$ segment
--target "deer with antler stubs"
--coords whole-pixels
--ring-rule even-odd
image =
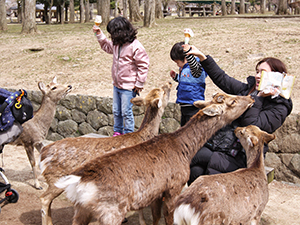
[[[47,189],[40,197],[42,204],[42,225],[52,225],[51,216],[51,204],[53,200],[63,192],[63,190],[56,187],[54,184],[61,177],[71,174],[72,171],[80,167],[84,164],[97,157],[104,155],[122,148],[134,145],[150,139],[156,136],[159,131],[159,127],[164,110],[167,107],[170,95],[171,87],[171,83],[168,83],[159,88],[152,89],[145,98],[140,97],[136,97],[130,100],[134,105],[141,106],[145,106],[145,115],[141,125],[138,131],[114,137],[103,137],[99,138],[87,137],[67,138],[55,142],[43,148],[41,152],[41,160],[40,167],[48,185]],[[140,211],[140,225],[145,224],[142,217],[142,211]]]
[[[17,140],[11,144],[18,145],[23,145],[25,149],[30,163],[33,171],[34,179],[34,187],[38,189],[42,189],[37,177],[38,176],[37,172],[35,159],[34,154],[34,148],[36,148],[39,152],[43,146],[43,141],[46,137],[49,129],[54,118],[56,110],[56,106],[59,100],[63,98],[71,91],[72,87],[71,85],[65,85],[57,83],[57,79],[55,76],[52,81],[47,86],[42,82],[38,82],[38,86],[43,95],[42,101],[40,107],[36,113],[35,113],[33,118],[22,124],[23,130]]]
[[[164,198],[164,214],[166,225],[173,225],[173,216],[174,204],[183,187],[189,178],[189,165],[194,155],[215,132],[239,117],[249,107],[255,102],[250,96],[232,96],[225,94],[216,94],[211,101],[198,101],[193,104],[199,108],[203,108],[189,120],[187,124],[176,131],[172,133],[159,135],[145,142],[110,153],[102,157],[95,158],[76,170],[70,175],[63,177],[55,183],[56,186],[65,190],[69,199],[75,204],[75,214],[73,220],[73,225],[88,224],[94,216],[101,225],[120,225],[127,212],[131,210],[138,210],[149,205],[154,201]],[[160,215],[160,208],[156,210]]]

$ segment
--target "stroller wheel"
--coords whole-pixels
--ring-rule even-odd
[[[8,197],[7,200],[9,203],[16,203],[18,201],[19,197],[19,195],[17,191],[13,189],[9,189],[11,190],[7,191],[5,195]]]

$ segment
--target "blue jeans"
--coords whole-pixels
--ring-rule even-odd
[[[124,133],[130,133],[134,131],[134,118],[132,108],[133,104],[129,101],[136,96],[136,92],[123,89],[120,89],[114,86],[113,91],[113,105],[114,125],[114,132]]]

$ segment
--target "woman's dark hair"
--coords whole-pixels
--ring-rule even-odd
[[[287,73],[287,69],[284,63],[280,60],[276,58],[270,57],[266,57],[268,58],[265,58],[258,62],[256,66],[256,70],[257,70],[258,66],[263,63],[265,62],[270,66],[271,70],[272,71],[274,72]]]
[[[107,25],[107,30],[111,36],[111,38],[114,46],[115,45],[122,45],[128,42],[131,43],[136,39],[137,31],[137,29],[133,28],[132,24],[125,18],[120,16],[111,20]]]
[[[185,57],[182,45],[184,45],[184,42],[179,42],[175,44],[174,44],[170,52],[170,56],[173,61],[178,60],[182,61],[182,63],[185,59]]]

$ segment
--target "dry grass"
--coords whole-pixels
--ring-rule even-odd
[[[190,41],[205,53],[212,55],[222,68],[230,75],[240,80],[244,81],[246,77],[255,73],[254,68],[256,63],[261,57],[271,56],[280,58],[286,63],[290,74],[296,75],[300,67],[300,18],[283,18],[253,19],[233,18],[203,19],[175,19],[175,17],[167,17],[156,22],[157,25],[152,28],[142,28],[141,23],[133,25],[139,27],[138,38],[146,49],[149,55],[151,64],[147,82],[144,93],[151,89],[171,80],[169,73],[170,69],[178,70],[176,64],[170,59],[169,52],[174,43],[183,40],[183,28],[190,27],[196,35]],[[16,24],[9,24],[7,33],[0,33],[1,87],[23,88],[30,90],[37,90],[37,81],[49,82],[56,74],[59,82],[71,84],[74,88],[73,94],[86,94],[102,96],[112,96],[112,89],[110,69],[112,62],[112,57],[101,50],[92,32],[93,22],[84,24],[46,25],[38,25],[39,34],[32,36],[25,36],[20,34],[21,26]],[[298,96],[299,84],[296,80],[292,96],[294,103],[293,112],[299,112]],[[215,92],[220,91],[212,83],[208,77],[206,95],[208,99]],[[43,48],[44,50],[31,53],[30,48]],[[171,100],[175,102],[176,96],[175,84]],[[106,35],[107,33],[105,27],[101,27]],[[70,59],[64,60],[64,56]]]

